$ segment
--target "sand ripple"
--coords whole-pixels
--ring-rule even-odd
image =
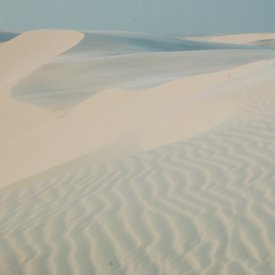
[[[275,136],[274,117],[267,108],[266,111],[258,110],[258,121],[246,118],[184,142],[166,146],[146,152],[98,165],[75,165],[74,169],[67,170],[63,168],[58,171],[34,178],[4,189],[0,197],[1,209],[1,223],[0,268],[1,274],[176,274],[273,274],[275,268],[274,209],[275,203],[273,182],[275,178],[274,166]]]

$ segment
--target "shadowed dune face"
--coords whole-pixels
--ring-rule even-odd
[[[50,60],[76,44],[83,38],[84,34],[78,32],[54,30],[53,31],[47,30],[42,31],[34,31],[26,32],[9,41],[7,41],[1,45],[1,50],[0,54],[1,60],[1,66],[0,84],[1,86],[18,81],[25,77]]]
[[[49,60],[75,45],[83,38],[84,34],[72,31],[52,30],[45,30],[41,31],[36,31],[26,32],[15,37],[15,38],[0,44],[0,123],[1,127],[0,136],[0,152],[6,143],[11,141],[42,125],[50,120],[56,118],[56,115],[46,110],[29,105],[25,105],[12,99],[10,95],[10,91],[13,85],[34,71]]]
[[[82,42],[65,54],[72,53],[88,53],[95,56],[100,55],[115,55],[142,52],[165,52],[188,51],[228,49],[249,49],[254,47],[249,46],[231,45],[219,43],[199,42],[186,40],[171,36],[165,35],[144,34],[121,32],[105,32],[101,31],[93,32],[92,31],[86,33]]]
[[[131,93],[117,89],[107,90],[92,97],[72,110],[62,117],[45,126],[34,130],[28,134],[17,140],[15,144],[11,143],[2,149],[3,155],[0,159],[0,164],[3,170],[2,176],[3,178],[2,185],[6,185],[67,162],[91,153],[95,154],[95,162],[104,161],[124,155],[130,154],[189,138],[219,125],[236,116],[241,111],[243,103],[241,99],[232,101],[228,94],[222,92],[222,87],[231,84],[236,84],[240,81],[244,83],[254,75],[253,79],[268,78],[270,74],[260,74],[267,68],[274,73],[274,62],[261,61],[220,72],[195,76],[172,81],[137,93]],[[18,172],[14,175],[9,166],[10,161]],[[27,154],[28,161],[21,163]]]
[[[8,41],[14,38],[19,35],[19,33],[7,32],[1,32],[0,30],[0,43]]]
[[[275,39],[263,39],[265,40],[261,40],[253,43],[253,45],[259,46],[261,47],[265,47],[274,49],[275,47]]]
[[[258,49],[251,47],[230,45],[187,41],[165,36],[142,35],[119,33],[97,33],[87,33],[82,41],[72,49],[45,65],[16,85],[12,92],[14,99],[40,106],[51,108],[70,107],[105,89],[116,87],[135,89],[154,86],[173,79],[188,75],[212,72],[263,59],[275,57],[274,52]]]

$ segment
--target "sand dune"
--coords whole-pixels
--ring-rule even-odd
[[[240,77],[252,71],[268,65],[268,61],[262,61],[243,66],[230,70],[217,73],[196,76],[173,81],[148,90],[133,93],[117,90],[110,90],[101,93],[82,104],[62,118],[42,127],[8,145],[1,148],[0,165],[2,171],[1,180],[2,186],[22,179],[88,154],[99,150],[107,146],[109,152],[105,159],[114,158],[117,151],[112,149],[112,143],[115,143],[114,148],[118,146],[115,140],[122,139],[124,143],[119,148],[126,146],[128,154],[188,138],[218,125],[236,114],[239,108],[237,103],[220,94],[216,97],[208,93],[216,86]],[[9,163],[13,163],[11,170]],[[135,138],[131,137],[134,132]],[[17,174],[13,173],[16,168]],[[179,127],[182,122],[183,127]]]
[[[13,86],[19,81],[48,61],[52,58],[60,54],[66,50],[72,47],[82,39],[83,34],[77,32],[65,31],[34,31],[24,33],[9,41],[0,44],[0,57],[1,61],[0,68],[0,86],[1,90],[0,99],[0,123],[5,131],[1,131],[0,138],[0,148],[6,142],[11,142],[12,139],[24,134],[34,128],[39,127],[44,123],[48,122],[59,115],[50,111],[41,109],[33,106],[27,106],[11,99],[10,91]]]
[[[10,275],[25,274],[140,275],[165,275],[200,274],[204,275],[275,274],[274,212],[275,148],[275,94],[275,62],[273,50],[235,49],[222,65],[222,55],[230,52],[221,49],[216,51],[219,56],[216,69],[194,74],[189,66],[189,74],[153,87],[130,90],[121,88],[122,78],[111,87],[106,84],[105,88],[79,104],[77,100],[65,111],[58,108],[42,109],[31,105],[32,100],[25,96],[24,104],[9,96],[11,85],[31,73],[30,83],[39,75],[39,88],[43,77],[41,65],[49,66],[44,75],[46,82],[54,63],[65,62],[55,72],[62,80],[53,86],[53,91],[66,80],[66,73],[60,74],[68,62],[75,63],[81,56],[81,43],[70,53],[51,59],[74,45],[84,36],[79,33],[42,31],[23,35],[0,45],[7,54],[6,61],[18,65],[10,54],[19,55],[21,46],[28,45],[27,58],[19,64],[17,73],[11,65],[5,74],[9,84],[1,86],[1,103],[16,114],[10,131],[2,115],[0,122],[1,128],[6,136],[1,137],[0,171],[0,274]],[[209,50],[193,52],[198,67],[201,56],[211,55]],[[42,56],[49,38],[52,44],[47,56]],[[241,58],[243,63],[232,62],[228,68],[228,59]],[[82,63],[79,73],[74,67],[74,73],[82,74],[85,70]],[[129,62],[129,52],[125,51],[125,63]],[[131,40],[131,49],[140,47]],[[127,67],[120,67],[128,78]],[[35,44],[40,41],[39,49],[34,51]],[[258,54],[261,58],[251,59],[254,54]],[[69,93],[78,93],[77,89],[71,89]],[[139,83],[144,83],[144,78],[138,78]],[[89,85],[83,80],[83,86]],[[168,54],[164,52],[157,56]]]
[[[256,47],[246,47],[238,45],[222,45],[214,43],[206,43],[180,40],[165,36],[143,35],[139,34],[114,32],[109,33],[101,32],[89,32],[76,46],[46,64],[18,83],[12,90],[12,96],[16,100],[26,103],[53,109],[64,108],[70,108],[84,101],[90,97],[107,89],[116,88],[130,89],[134,91],[140,89],[149,88],[184,76],[202,74],[224,70],[260,60],[275,58],[274,51],[265,51]]]
[[[20,34],[13,32],[4,32],[0,30],[0,43],[8,41],[14,38],[18,35]]]
[[[274,40],[275,38],[275,33],[250,33],[246,34],[240,34],[226,35],[206,36],[190,36],[185,38],[194,41],[198,41],[211,42],[219,43],[240,44],[253,44],[260,41],[270,40]]]
[[[60,54],[66,50],[72,47],[76,44],[83,38],[84,34],[78,32],[66,31],[57,31],[51,30],[37,31],[26,32],[9,41],[5,42],[0,45],[1,71],[0,70],[1,76],[0,81],[1,85],[12,83],[10,82],[18,81],[54,57]]]
[[[249,97],[247,105],[252,113],[247,113],[241,119],[196,138],[176,144],[166,146],[146,152],[97,165],[83,164],[68,168],[64,167],[5,189],[0,198],[1,202],[1,271],[7,275],[22,272],[36,274],[43,272],[47,274],[187,274],[273,274],[274,268],[274,198],[272,194],[274,177],[274,107],[274,78],[260,82],[253,88],[247,86],[242,89],[242,96]],[[235,96],[236,90],[231,88],[226,91]]]

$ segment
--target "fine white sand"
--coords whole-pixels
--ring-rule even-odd
[[[217,86],[232,80],[268,64],[267,61],[260,61],[230,70],[216,73],[189,77],[181,80],[175,80],[151,89],[132,93],[119,90],[110,90],[100,93],[80,105],[65,116],[39,128],[9,144],[1,148],[0,165],[2,172],[2,186],[36,174],[98,150],[107,146],[109,151],[108,158],[113,158],[114,150],[110,146],[118,139],[124,140],[119,149],[127,144],[127,154],[182,140],[218,125],[238,112],[239,102],[233,101],[226,95],[221,94],[212,96],[211,90]],[[129,133],[135,133],[133,138],[131,134],[128,138]],[[114,149],[119,145],[115,144]]]
[[[0,99],[0,122],[1,128],[6,130],[1,131],[0,136],[0,148],[7,141],[11,142],[15,138],[36,127],[40,127],[44,123],[59,115],[52,112],[31,106],[27,106],[19,103],[11,99],[10,92],[11,88],[19,81],[28,75],[46,62],[68,49],[72,47],[82,39],[85,34],[69,31],[45,31],[34,31],[24,33],[9,41],[0,44],[0,86],[1,90]]]
[[[119,32],[113,33],[90,32],[73,48],[44,65],[14,86],[11,93],[13,98],[19,101],[53,109],[69,108],[104,90],[118,87],[134,90],[147,88],[190,75],[203,74],[221,71],[257,61],[275,58],[274,51],[265,51],[254,47],[248,51],[247,46],[210,43],[195,42],[169,37],[164,37],[136,34],[127,34]]]
[[[259,61],[248,59],[240,65],[232,61],[229,70],[224,49],[215,49],[221,57],[215,71],[193,73],[149,88],[140,87],[136,90],[128,90],[121,87],[127,82],[119,81],[81,102],[77,100],[67,108],[48,108],[35,107],[27,97],[21,102],[10,95],[15,84],[20,93],[20,81],[26,77],[42,86],[41,79],[57,81],[58,85],[46,83],[54,92],[74,84],[74,79],[66,78],[66,64],[81,76],[88,68],[77,62],[91,58],[91,52],[87,50],[88,44],[81,48],[82,33],[67,31],[36,31],[23,34],[7,42],[0,44],[0,58],[6,62],[0,65],[1,89],[0,184],[0,274],[97,274],[101,275],[202,274],[275,274],[275,241],[273,237],[275,228],[274,197],[275,133],[274,120],[275,60],[273,50],[258,50],[256,55],[264,57]],[[132,64],[129,57],[138,55],[122,48],[120,55],[125,56],[126,66],[118,67],[128,76],[127,71]],[[201,56],[210,54],[209,49],[193,51],[192,56],[198,55],[197,66]],[[238,57],[247,56],[251,49],[236,50]],[[147,82],[150,75],[145,78],[139,73],[138,83]],[[63,52],[77,44],[76,48],[72,49],[73,57]],[[100,51],[97,47],[92,59],[98,60]],[[238,37],[239,41],[248,41],[246,35]],[[88,90],[87,84],[85,75],[82,85]],[[62,61],[64,65],[57,67],[51,66]],[[105,47],[101,54],[110,56]],[[43,64],[49,67],[42,73],[41,68]],[[49,78],[51,69],[57,76]],[[171,68],[175,59],[169,59]],[[112,77],[110,68],[107,76]],[[164,75],[159,71],[158,78]],[[158,56],[167,54],[158,52]]]

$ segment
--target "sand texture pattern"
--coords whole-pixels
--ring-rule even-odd
[[[275,274],[275,123],[275,54],[273,48],[250,46],[244,48],[199,44],[189,54],[178,40],[157,40],[162,49],[152,47],[156,38],[143,38],[141,45],[133,34],[94,33],[105,37],[97,47],[93,43],[93,33],[85,34],[66,31],[40,31],[39,36],[58,42],[47,56],[43,55],[44,46],[40,43],[41,58],[35,57],[35,62],[21,61],[15,76],[12,64],[4,79],[5,68],[1,68],[1,104],[7,106],[9,123],[5,125],[5,118],[1,117],[0,168],[0,274],[11,275],[23,274],[42,275],[157,275],[260,275]],[[17,47],[16,56],[24,43],[35,45],[34,41],[38,34],[34,32],[13,38],[1,44],[5,58],[14,60],[8,52],[9,44]],[[98,76],[103,78],[93,86],[88,80],[88,72],[95,71],[93,62],[104,62],[104,68],[110,67],[107,75],[98,66]],[[150,60],[146,60],[145,54],[164,56],[167,67],[175,69],[170,74]],[[178,75],[175,55],[190,61],[179,70],[186,73]],[[142,64],[134,74],[127,69],[135,64],[138,55]],[[206,69],[211,60],[206,58],[216,56],[215,66]],[[146,68],[155,72],[150,83]],[[78,74],[78,82],[65,75]],[[113,86],[107,76],[118,78]],[[76,87],[82,87],[84,96],[79,95]],[[120,62],[114,67],[113,58]],[[43,96],[38,95],[40,84]]]

